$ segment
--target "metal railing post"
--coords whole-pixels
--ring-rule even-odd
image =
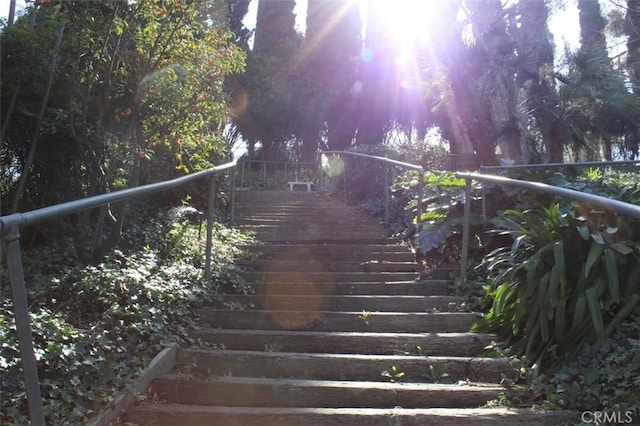
[[[466,276],[469,252],[470,226],[470,219],[472,195],[471,190],[471,179],[466,179],[464,212],[463,227],[462,251],[460,279],[464,280]]]
[[[486,189],[484,183],[481,188],[481,204],[482,214],[483,226],[487,225],[486,201]],[[481,165],[480,168],[480,173],[483,174],[485,173],[485,167],[487,166]]]
[[[230,222],[233,224],[235,220],[235,207],[236,185],[236,181],[235,183],[236,177],[237,167],[234,166],[231,170],[230,174],[231,178],[230,199]]]
[[[319,153],[317,153],[316,158],[317,188],[317,190],[324,190],[324,183],[322,165],[322,155]]]
[[[208,199],[207,233],[205,261],[205,277],[207,280],[211,278],[212,244],[213,240],[213,228],[215,208],[216,182],[216,174],[214,173],[210,178],[209,194]]]
[[[483,226],[486,226],[487,224],[486,202],[486,192],[485,185],[482,185],[481,192],[482,213]]]
[[[240,187],[244,187],[245,173],[245,165],[246,161],[243,160],[242,162],[241,177],[240,183]]]
[[[343,179],[344,200],[346,206],[348,203],[348,192],[347,187],[348,183],[347,174],[348,167],[347,166],[347,161],[345,157],[343,163],[344,164]]]
[[[422,219],[423,207],[424,189],[425,171],[422,167],[419,171],[418,192],[417,196],[416,227],[418,233],[422,231]]]
[[[27,397],[30,420],[32,425],[36,426],[45,425],[37,366],[33,344],[32,330],[30,324],[29,311],[26,292],[20,245],[20,232],[17,224],[13,224],[6,232],[3,240],[6,250],[6,257],[12,292],[15,323],[18,337]]]
[[[384,221],[385,225],[388,225],[390,220],[390,206],[389,208],[390,200],[390,186],[389,171],[389,167],[387,163],[384,163],[384,177],[383,175],[384,180],[383,184],[384,198]]]

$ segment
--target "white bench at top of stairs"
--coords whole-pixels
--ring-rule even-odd
[[[287,183],[287,184],[289,188],[289,191],[293,191],[294,187],[297,185],[306,185],[306,188],[309,193],[312,189],[312,185],[314,185],[314,183],[309,181],[291,181]]]

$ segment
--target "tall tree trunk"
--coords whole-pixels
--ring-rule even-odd
[[[370,2],[368,11],[364,44],[365,52],[369,52],[369,56],[360,61],[360,72],[359,83],[362,91],[359,96],[356,143],[358,146],[380,144],[384,142],[386,132],[391,122],[393,108],[397,95],[396,89],[398,81],[395,71],[395,52],[388,33],[387,21],[384,15],[384,7],[379,9],[380,2]]]
[[[277,1],[259,0],[258,6],[253,53],[254,61],[249,62],[246,73],[257,84],[249,88],[249,119],[255,131],[256,139],[262,143],[264,158],[272,161],[281,159],[279,155],[294,131],[292,120],[294,113],[291,90],[291,77],[298,72],[295,62],[299,52],[299,38],[295,29],[294,0],[281,0]]]
[[[9,9],[7,20],[7,25],[6,29],[9,30],[12,28],[14,22],[16,5],[16,0],[10,0]]]
[[[578,54],[579,58],[578,65],[583,73],[593,77],[603,73],[611,75],[613,70],[611,62],[609,58],[606,44],[605,31],[606,22],[602,15],[600,5],[598,1],[588,0],[578,0],[579,19],[580,27],[580,41],[581,45]],[[611,152],[611,139],[596,128],[592,128],[591,133],[596,143],[588,149],[586,160],[591,161],[599,159],[600,155],[600,151]],[[600,80],[597,76],[595,80]]]
[[[306,95],[299,98],[303,139],[305,146],[309,140],[312,147],[304,146],[304,151],[311,157],[312,150],[317,148],[321,142],[321,135],[326,125],[329,149],[346,149],[351,145],[355,132],[355,103],[359,93],[354,88],[357,84],[357,66],[355,58],[359,58],[362,47],[362,22],[358,2],[346,2],[342,0],[308,0],[305,41],[302,56],[304,70],[301,88]]]
[[[58,55],[62,41],[65,27],[64,21],[59,27],[54,49],[51,65],[49,77],[39,113],[37,118],[36,127],[30,145],[27,157],[23,166],[17,188],[12,203],[10,212],[16,214],[29,176],[29,172],[33,164],[43,118],[46,111],[57,65]]]
[[[627,0],[627,9],[625,19],[625,31],[627,35],[627,59],[626,67],[632,87],[632,90],[635,95],[640,95],[640,0]],[[640,125],[636,124],[632,130],[630,130],[628,135],[625,135],[625,149],[630,152],[632,157],[637,157],[640,150]]]
[[[545,1],[539,0],[519,2],[520,22],[520,28],[517,38],[520,68],[519,75],[519,86],[524,87],[526,103],[534,118],[542,139],[541,143],[545,151],[544,159],[549,162],[563,162],[563,147],[566,140],[565,122],[562,120],[554,85],[555,81],[553,74],[554,68],[554,52],[550,34],[547,24],[549,17],[549,10]],[[538,149],[525,143],[523,149],[523,164],[531,162],[532,154]],[[531,139],[524,137],[525,141]]]
[[[640,0],[627,0],[627,7],[625,21],[625,31],[627,35],[627,63],[626,61],[627,70],[632,85],[632,89],[635,94],[640,95]]]
[[[488,125],[488,131],[481,136],[492,140],[475,142],[487,145],[482,151],[488,151],[493,147],[500,147],[503,155],[509,158],[520,160],[522,156],[520,143],[521,135],[517,120],[518,111],[516,107],[517,98],[513,72],[509,65],[514,57],[514,44],[507,32],[505,14],[500,0],[468,0],[467,5],[471,14],[470,19],[475,41],[475,54],[480,62],[476,65],[480,66],[475,87],[479,111],[486,110]]]
[[[280,0],[276,1],[268,0],[258,0],[258,5],[254,44],[253,50],[256,54],[271,53],[275,52],[283,41],[295,39],[296,35],[295,26],[295,16],[293,13],[295,6],[295,0]]]

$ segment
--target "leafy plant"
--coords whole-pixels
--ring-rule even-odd
[[[268,343],[270,344],[265,344],[264,349],[265,352],[280,352],[282,349],[282,345],[278,343]]]
[[[427,372],[427,376],[432,383],[437,383],[442,379],[448,377],[448,373],[445,373],[442,369],[441,365],[439,364],[430,364],[432,363],[428,364]]]
[[[361,314],[357,317],[366,325],[369,325],[369,319],[371,318],[372,312],[370,311],[363,310]]]
[[[405,373],[399,369],[400,368],[395,365],[394,365],[388,370],[384,370],[381,374],[381,376],[386,378],[391,382],[395,382],[401,379],[405,376]]]
[[[611,336],[597,343],[585,345],[576,359],[558,369],[545,386],[548,399],[554,407],[562,409],[616,411],[625,413],[629,412],[632,418],[637,419],[640,413],[640,340],[629,336],[637,336],[640,331],[640,322],[637,309],[630,321],[626,321],[617,328]]]
[[[538,365],[550,363],[554,368],[561,362],[573,358],[585,343],[601,340],[610,335],[618,324],[628,316],[640,300],[640,263],[638,259],[640,244],[636,243],[637,227],[635,221],[625,224],[616,216],[609,217],[601,211],[583,207],[584,216],[576,216],[572,210],[563,213],[557,203],[549,208],[535,209],[524,212],[506,211],[504,217],[507,233],[513,237],[514,243],[510,248],[500,248],[491,253],[484,264],[490,275],[490,283],[485,289],[494,304],[484,318],[474,326],[475,331],[496,331],[519,354],[525,354]],[[609,221],[616,221],[617,226],[609,226]]]
[[[424,197],[421,201],[425,207],[420,218],[423,228],[416,236],[416,245],[421,253],[425,254],[435,249],[441,249],[450,237],[458,233],[462,222],[462,206],[464,202],[466,181],[455,177],[454,173],[426,173],[424,180]],[[410,204],[410,208],[417,211],[417,200]]]
[[[111,403],[116,391],[129,383],[161,348],[174,341],[188,341],[187,328],[193,319],[197,307],[216,298],[223,287],[235,292],[245,285],[231,263],[239,251],[237,246],[248,241],[247,237],[234,230],[218,225],[214,230],[215,250],[211,281],[204,279],[201,267],[204,241],[197,238],[198,227],[182,221],[180,217],[168,214],[169,223],[152,220],[131,221],[132,235],[136,235],[138,246],[115,251],[100,264],[87,266],[69,263],[64,246],[39,247],[24,256],[35,348],[47,424],[81,424]],[[0,424],[28,424],[27,406],[12,306],[6,299],[0,302],[0,367],[2,371],[2,397],[0,401]],[[162,243],[166,228],[172,230],[170,250]]]

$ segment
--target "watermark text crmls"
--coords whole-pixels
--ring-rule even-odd
[[[584,411],[581,415],[581,421],[586,424],[602,425],[623,424],[630,424],[634,422],[633,413],[632,411],[608,410],[599,410],[595,411]]]

